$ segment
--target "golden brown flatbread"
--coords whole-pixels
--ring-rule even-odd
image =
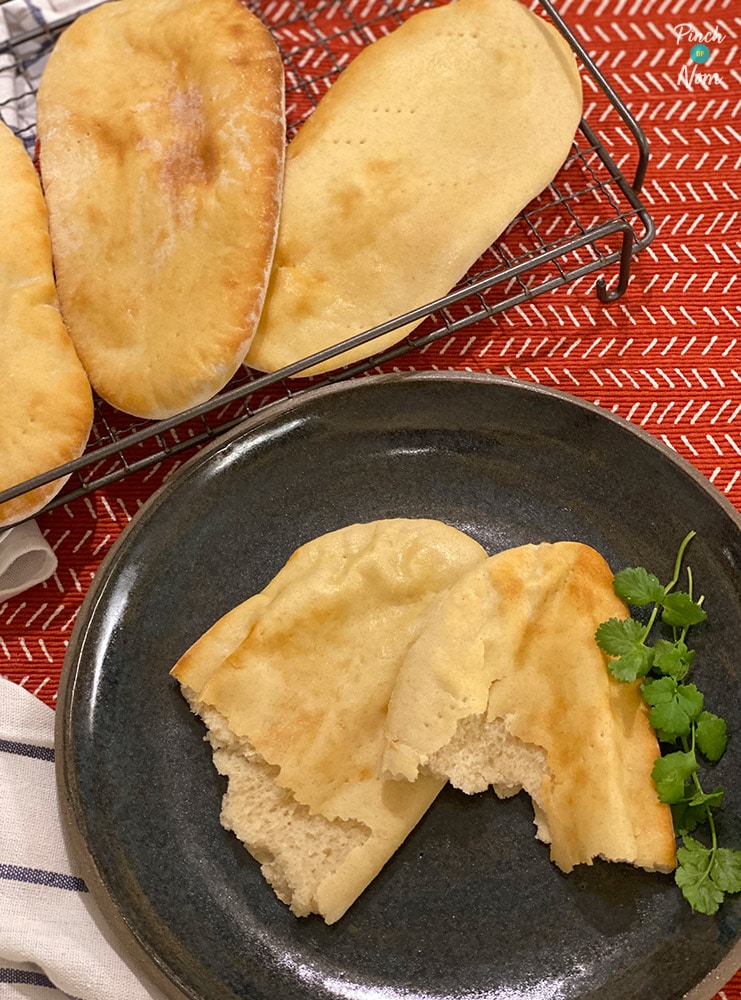
[[[208,726],[217,768],[230,778],[221,821],[244,841],[278,894],[298,916],[318,911],[328,923],[338,920],[405,839],[442,788],[444,781],[427,776],[413,782],[384,779],[381,774],[385,713],[403,655],[418,635],[434,598],[466,570],[487,558],[483,549],[469,536],[436,520],[392,519],[345,527],[301,546],[265,589],[218,621],[172,669],[191,705]]]
[[[46,209],[37,173],[24,147],[7,126],[0,122],[0,173],[4,189],[0,201],[0,409],[0,491],[7,490],[79,457],[88,441],[93,415],[92,391],[59,312],[54,283]],[[34,515],[59,492],[65,480],[61,478],[0,505],[0,528]]]
[[[640,684],[623,684],[612,677],[594,635],[601,621],[627,616],[627,609],[614,593],[610,568],[596,550],[575,541],[523,546],[501,552],[469,571],[437,602],[422,633],[402,665],[389,707],[384,768],[389,775],[415,780],[420,772],[446,777],[469,794],[492,786],[503,797],[524,788],[533,799],[539,838],[551,843],[551,858],[564,872],[599,857],[666,872],[676,865],[675,838],[670,807],[659,802],[650,772],[661,752],[639,689]]]
[[[366,47],[342,73],[289,145],[278,243],[264,310],[246,364],[270,372],[446,295],[524,206],[549,184],[569,153],[582,112],[581,84],[572,50],[555,28],[516,0],[458,0],[448,5],[414,14],[402,27]],[[410,324],[299,374],[310,374],[367,356],[401,339],[417,324]]]
[[[237,369],[251,341],[261,311],[275,244],[284,162],[284,79],[279,53],[266,27],[237,0],[114,0],[82,15],[61,35],[44,70],[37,98],[41,169],[48,205],[59,296],[65,321],[96,391],[116,407],[140,417],[163,418],[204,401],[221,389]]]

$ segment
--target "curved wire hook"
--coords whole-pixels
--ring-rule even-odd
[[[620,259],[620,269],[618,282],[615,288],[608,291],[605,279],[601,278],[597,280],[596,285],[597,295],[601,303],[607,304],[615,301],[620,298],[627,288],[629,282],[634,235],[631,227],[626,224],[623,228],[623,235]]]

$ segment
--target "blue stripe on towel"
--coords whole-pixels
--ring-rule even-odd
[[[42,973],[10,968],[0,968],[0,983],[26,984],[44,987],[55,988],[53,983]]]
[[[47,761],[54,762],[55,758],[55,753],[53,748],[44,747],[18,742],[0,739],[0,751]]]
[[[17,984],[29,985],[53,989],[57,989],[54,983],[43,973],[5,967],[0,967],[0,983]],[[70,1000],[78,1000],[80,999],[68,994],[62,994]]]
[[[75,891],[88,892],[87,887],[83,879],[71,875],[60,873],[12,865],[0,864],[0,879],[22,882]]]

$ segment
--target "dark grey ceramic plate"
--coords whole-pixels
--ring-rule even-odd
[[[527,541],[577,539],[597,547],[616,568],[641,562],[668,580],[678,542],[691,527],[697,531],[690,559],[712,623],[697,635],[697,680],[737,733],[716,773],[729,792],[720,830],[725,841],[741,847],[741,716],[738,651],[741,646],[741,518],[695,470],[645,434],[592,405],[534,386],[474,375],[430,375],[370,378],[319,391],[276,409],[199,454],[149,502],[127,528],[99,571],[79,616],[63,673],[58,715],[58,768],[67,828],[91,889],[114,928],[171,995],[205,1000],[450,1000],[672,1000],[710,997],[738,967],[741,900],[732,900],[714,919],[692,914],[670,878],[601,862],[564,876],[549,862],[546,847],[534,841],[531,808],[524,795],[509,801],[444,792],[383,872],[339,923],[329,928],[316,918],[297,920],[276,900],[247,852],[218,825],[221,786],[198,724],[167,673],[183,651],[224,612],[263,586],[301,542],[348,523],[392,516],[437,517],[470,532],[491,552]]]

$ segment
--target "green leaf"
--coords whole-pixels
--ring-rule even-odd
[[[706,793],[700,790],[683,798],[678,802],[672,804],[671,808],[675,831],[678,835],[693,832],[699,824],[706,823],[709,818],[709,811],[722,805],[724,794],[722,787],[718,787],[712,793]]]
[[[595,638],[599,646],[610,656],[619,657],[626,654],[642,644],[645,630],[638,622],[631,618],[620,619],[612,618],[600,624],[595,634]]]
[[[653,646],[653,668],[662,674],[670,676],[680,681],[688,674],[694,660],[695,652],[689,649],[683,641],[671,642],[664,639],[658,639]]]
[[[612,618],[600,624],[594,636],[601,649],[614,659],[607,665],[611,673],[620,681],[631,682],[646,675],[650,671],[652,663],[652,650],[644,645],[645,629],[640,623],[631,618],[620,619]]]
[[[709,874],[712,850],[695,838],[684,836],[682,844],[677,851],[677,861],[688,873]]]
[[[641,691],[644,699],[648,705],[655,706],[668,703],[674,700],[676,696],[678,687],[677,681],[671,677],[664,677],[656,679],[649,679],[643,682],[641,686]]]
[[[663,677],[658,679],[649,679],[642,684],[641,689],[644,700],[651,708],[649,714],[649,720],[652,726],[656,730],[659,740],[663,742],[673,742],[677,739],[690,733],[691,727],[691,721],[686,711],[680,705],[677,698],[678,684],[672,677]]]
[[[725,848],[709,848],[690,836],[684,836],[682,845],[677,852],[678,867],[675,872],[675,881],[690,904],[695,911],[710,915],[716,912],[726,893],[734,893],[741,892],[741,851]]]
[[[663,599],[662,621],[671,626],[681,627],[690,626],[701,623],[707,619],[707,615],[700,605],[693,601],[687,592],[672,592]]]
[[[716,912],[724,897],[724,891],[711,879],[710,874],[714,863],[713,852],[695,839],[687,836],[683,840],[683,846],[678,849],[677,854],[678,866],[675,872],[675,881],[694,911],[710,915]]]
[[[736,893],[741,891],[741,851],[727,848],[717,848],[710,870],[710,878],[719,889],[727,893]]]
[[[661,743],[673,743],[678,739],[689,735],[692,725],[690,718],[685,711],[681,708],[676,699],[668,703],[659,705],[651,709],[649,713],[649,721],[656,732],[657,737]]]
[[[703,710],[704,700],[704,696],[697,688],[694,684],[678,684],[676,698],[681,709],[687,713],[688,717],[692,720],[698,719]]]
[[[652,775],[660,801],[670,804],[680,802],[685,796],[685,783],[699,768],[694,752],[675,751],[657,759],[654,764],[652,771]]]
[[[715,763],[720,759],[726,749],[727,741],[727,725],[723,719],[707,711],[703,711],[697,718],[696,731],[696,743],[700,751],[710,762]]]
[[[693,720],[701,713],[703,705],[703,696],[694,685],[677,684],[676,680],[670,676],[645,681],[641,688],[644,700],[650,707],[649,720],[661,742],[673,742],[678,738],[690,735]]]
[[[650,603],[661,603],[665,595],[665,589],[655,575],[648,573],[646,569],[641,567],[623,569],[614,576],[613,587],[616,594],[627,604],[635,606],[643,606]]]
[[[623,682],[632,682],[647,675],[651,668],[651,650],[645,647],[638,647],[608,664],[608,669],[617,679]]]
[[[704,804],[693,806],[688,798],[684,798],[677,802],[671,804],[671,809],[674,828],[677,835],[682,835],[693,832],[697,826],[706,822],[707,818],[707,809]]]
[[[675,882],[680,888],[683,895],[694,911],[707,915],[712,915],[716,913],[724,898],[724,892],[707,876],[688,872],[681,866],[675,870]]]

